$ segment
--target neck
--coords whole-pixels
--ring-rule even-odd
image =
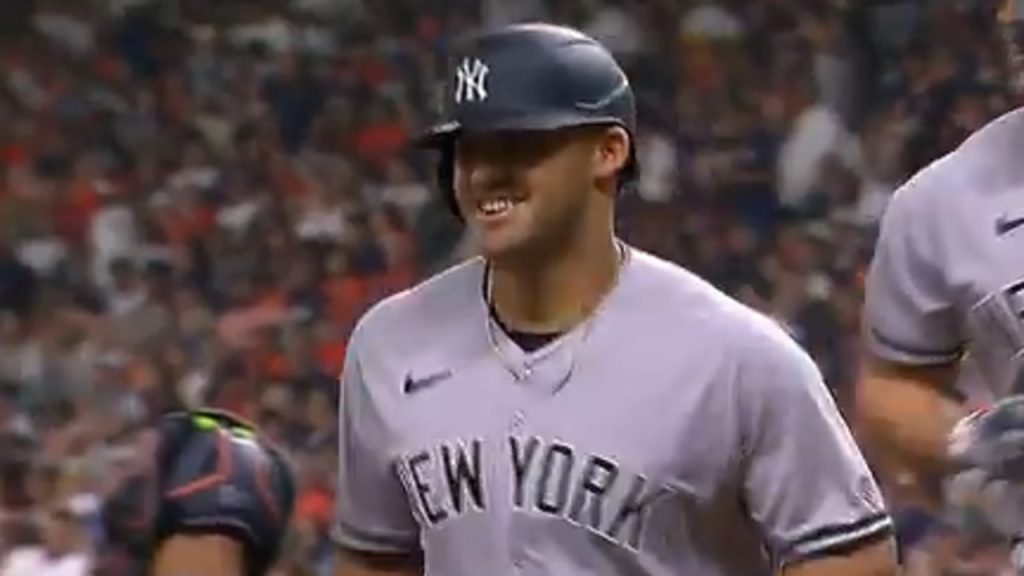
[[[601,242],[592,244],[585,249],[575,248],[548,255],[544,261],[524,262],[518,265],[493,263],[491,269],[491,301],[504,326],[517,331],[539,333],[550,333],[566,331],[592,313],[611,289],[617,278],[621,255],[613,234],[608,234]]]

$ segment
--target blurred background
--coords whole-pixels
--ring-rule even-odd
[[[0,11],[0,576],[86,575],[97,537],[97,500],[126,458],[125,435],[169,408],[206,402],[248,416],[290,449],[299,465],[302,487],[295,524],[278,576],[329,575],[337,384],[352,322],[373,302],[468,254],[471,248],[434,193],[431,157],[409,150],[406,139],[432,121],[447,41],[476,25],[539,18],[577,26],[605,42],[627,67],[639,96],[641,182],[621,200],[620,234],[634,245],[685,265],[779,322],[816,358],[841,406],[848,410],[857,363],[862,281],[880,216],[892,191],[910,174],[1010,105],[1003,96],[1004,52],[980,2],[949,0],[514,0],[3,0]],[[1005,572],[1002,550],[987,541],[968,545],[894,486],[886,487],[900,521],[900,538],[910,575],[993,575]]]

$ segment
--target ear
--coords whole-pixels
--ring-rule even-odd
[[[597,178],[602,179],[616,178],[628,162],[630,153],[630,137],[627,131],[619,126],[614,126],[605,129],[600,135],[594,154],[594,173]]]
[[[1010,24],[1017,19],[1021,17],[1021,15],[1016,13],[1014,0],[1003,0],[1000,4],[999,8],[997,11],[997,22],[1004,25]]]

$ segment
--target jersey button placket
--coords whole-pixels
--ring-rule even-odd
[[[510,548],[509,550],[513,573],[521,573],[529,568],[530,562],[528,547],[528,540],[526,536],[522,531],[526,526],[519,525],[513,529],[510,535]]]
[[[525,422],[525,413],[521,410],[515,410],[510,419],[510,425],[509,427],[511,431],[516,432],[521,431]]]
[[[513,571],[517,573],[525,573],[535,572],[540,563],[529,547],[529,544],[524,540],[518,540],[513,547],[511,556]]]

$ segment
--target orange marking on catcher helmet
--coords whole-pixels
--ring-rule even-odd
[[[228,446],[229,440],[225,431],[221,430],[218,434],[217,447],[217,469],[211,473],[203,476],[182,486],[172,489],[165,495],[169,498],[179,498],[194,494],[221,484],[230,476],[232,469],[232,460],[231,451]]]

